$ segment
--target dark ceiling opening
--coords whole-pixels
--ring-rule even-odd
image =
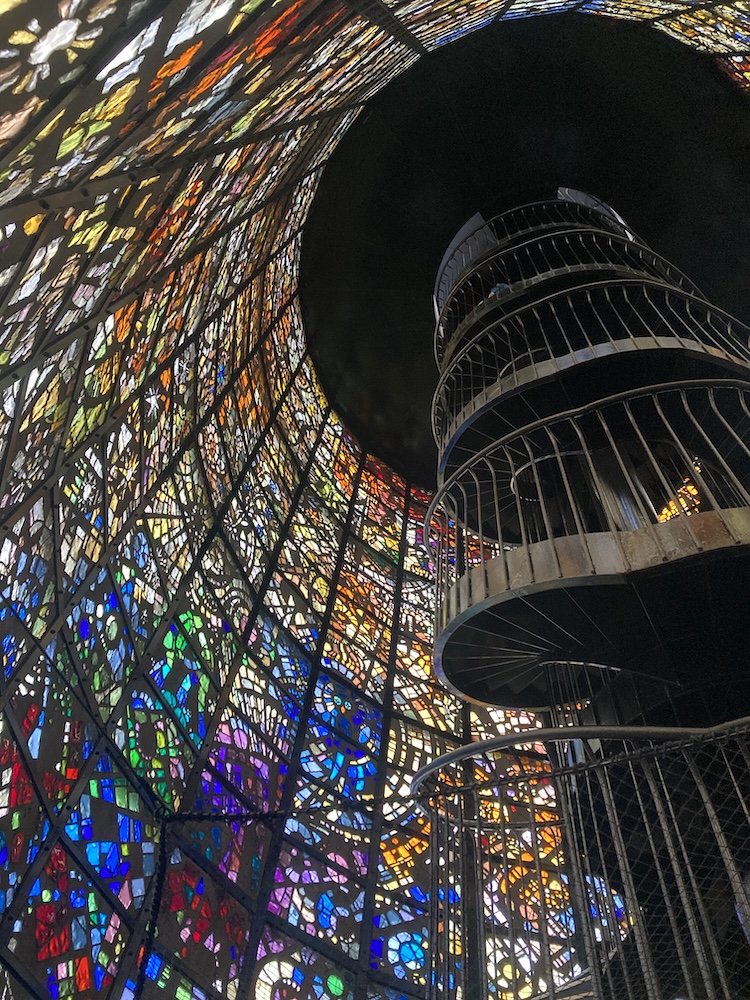
[[[692,278],[712,302],[746,321],[750,316],[750,101],[704,56],[649,27],[590,16],[561,15],[495,24],[426,56],[375,98],[347,133],[327,165],[305,229],[301,276],[302,305],[313,359],[327,397],[360,440],[411,482],[434,486],[436,455],[430,428],[430,403],[437,376],[432,349],[432,291],[437,267],[453,235],[474,212],[494,213],[554,193],[559,184],[585,190],[611,204],[643,239]]]

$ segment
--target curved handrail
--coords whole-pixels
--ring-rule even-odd
[[[498,315],[497,323],[501,323],[534,307],[556,298],[589,289],[596,289],[619,285],[635,285],[652,286],[665,290],[684,293],[705,308],[707,304],[700,296],[671,282],[658,278],[650,272],[637,270],[629,266],[623,266],[606,263],[591,264],[577,264],[549,270],[518,281],[509,286],[509,293],[502,299],[513,307]],[[447,338],[442,341],[442,356],[437,357],[438,343],[435,337],[435,355],[438,368],[444,374],[451,368],[464,349],[461,344],[463,328],[470,329],[477,319],[495,307],[496,302],[488,302],[485,298],[463,316]],[[560,289],[541,298],[530,301],[527,293],[533,293],[537,286],[546,284],[551,277],[584,275],[591,273],[617,273],[618,278],[579,283]],[[477,339],[487,332],[488,327],[482,327],[473,339]]]
[[[739,329],[747,335],[746,344],[734,333],[723,333],[725,337],[736,336],[738,345],[747,353],[750,363],[750,327],[719,307],[710,304],[704,299],[678,286],[670,285],[651,276],[639,277],[625,279],[613,279],[561,289],[534,300],[533,306],[543,306],[570,295],[584,293],[590,289],[646,288],[655,292],[665,292],[687,303],[708,311],[727,323],[727,326]],[[468,352],[479,343],[493,329],[521,316],[532,307],[529,302],[525,302],[517,307],[501,315],[489,326],[481,329],[463,344],[457,352],[444,360],[446,367],[439,375],[435,396],[450,375],[454,366],[461,362]],[[473,323],[475,317],[471,314],[466,318]]]
[[[678,268],[665,258],[644,244],[630,240],[619,233],[591,228],[577,227],[573,229],[549,232],[540,237],[530,238],[512,249],[517,252],[529,246],[536,246],[542,241],[554,241],[565,236],[585,234],[604,236],[625,247],[635,246],[642,257],[649,257],[652,265],[660,266],[664,275],[663,282],[667,286],[685,290],[698,299],[706,301],[700,289]],[[487,262],[495,259],[498,255],[498,247],[494,246],[470,261],[457,278],[451,289],[451,294],[445,298],[437,316],[435,340],[434,346],[436,361],[440,367],[445,359],[445,349],[454,338],[455,330],[447,342],[443,342],[441,351],[438,350],[438,334],[441,329],[446,313],[449,308],[452,294],[460,284],[479,271]],[[642,272],[629,264],[613,261],[579,264],[582,271],[598,269],[603,266],[616,267],[630,273],[655,278],[656,276],[647,271]],[[560,269],[550,269],[523,280],[522,284],[533,283],[537,280],[555,272]],[[572,265],[561,270],[565,273],[575,270],[578,266]]]
[[[446,481],[439,485],[425,516],[425,539],[429,531],[431,520],[448,490],[473,468],[477,460],[489,455],[520,436],[527,435],[549,423],[549,417],[542,417],[523,427],[515,428],[502,437],[492,441],[456,469]],[[722,379],[718,386],[715,380],[703,379],[683,380],[629,389],[597,400],[597,405],[607,406],[620,401],[632,399],[665,391],[705,387],[735,388],[747,391],[749,387],[748,380],[733,378]],[[555,422],[578,416],[587,411],[591,403],[587,403],[555,414]]]
[[[532,729],[519,733],[506,734],[487,740],[470,743],[451,751],[419,769],[411,780],[410,793],[416,797],[420,787],[428,777],[450,765],[458,763],[481,754],[501,751],[516,746],[526,746],[532,743],[551,743],[587,739],[599,739],[675,741],[717,737],[750,728],[750,715],[714,727],[704,728],[629,726],[608,726],[596,725]]]
[[[602,232],[621,234],[628,232],[625,227],[600,209],[563,199],[547,199],[516,207],[477,223],[474,229],[464,235],[461,241],[453,250],[449,257],[442,261],[435,280],[433,294],[436,304],[440,298],[439,311],[466,269],[484,254],[470,255],[468,260],[445,288],[440,288],[446,273],[457,258],[476,235],[489,226],[498,242],[493,248],[493,252],[515,238],[536,229],[562,225],[576,225],[576,220],[563,218],[545,224],[538,221],[525,227],[512,230],[505,229],[505,234],[499,235],[494,231],[497,223],[518,216],[522,218],[534,210],[542,208],[575,208],[575,214],[582,215],[581,226],[585,224],[595,228],[601,228]],[[646,246],[641,240],[630,237],[631,241]]]

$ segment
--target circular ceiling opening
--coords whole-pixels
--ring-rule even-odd
[[[555,192],[559,184],[585,190],[611,204],[647,243],[689,275],[715,304],[748,321],[750,282],[750,101],[707,57],[644,25],[598,17],[566,14],[496,24],[425,56],[372,101],[344,137],[326,167],[305,228],[301,273],[302,306],[313,360],[328,398],[364,445],[413,482],[428,487],[434,485],[436,456],[429,420],[431,396],[438,377],[432,351],[432,289],[438,265],[453,235],[477,209],[490,214]]]

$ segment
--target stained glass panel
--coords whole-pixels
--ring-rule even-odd
[[[430,939],[429,826],[408,793],[415,769],[462,742],[542,724],[531,714],[464,706],[432,671],[432,567],[421,526],[431,499],[362,450],[326,402],[309,357],[297,289],[303,228],[325,162],[369,98],[426,51],[488,23],[570,10],[643,21],[707,53],[743,88],[750,82],[749,4],[658,0],[388,0],[378,9],[339,0],[90,0],[0,0],[0,302],[0,698],[0,959],[12,973],[0,981],[0,998],[105,996],[115,1000],[203,1000],[252,995],[260,1000],[418,1000],[425,990]],[[533,885],[528,873],[517,878],[530,912],[539,893],[558,894],[559,921],[566,919],[563,882]],[[487,957],[498,978],[507,977],[508,948],[500,941]]]

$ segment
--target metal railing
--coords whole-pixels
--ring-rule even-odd
[[[490,249],[495,250],[512,241],[532,232],[564,226],[580,226],[587,229],[595,228],[608,230],[627,237],[629,231],[611,216],[599,210],[565,200],[539,202],[516,208],[479,223],[474,231],[466,235],[441,266],[435,282],[434,296],[437,309],[441,311],[450,293],[467,269]]]
[[[651,533],[657,552],[662,543],[656,527],[679,519],[690,532],[692,515],[713,512],[724,525],[729,546],[740,540],[734,533],[735,511],[750,507],[750,388],[745,382],[728,380],[724,385],[701,381],[658,386],[623,394],[542,420],[505,435],[476,452],[468,446],[468,458],[442,486],[434,498],[426,520],[425,539],[435,563],[438,631],[450,616],[445,608],[459,580],[492,560],[504,562],[506,572],[493,571],[511,587],[516,550],[558,538],[577,536],[585,553],[589,536],[607,532],[626,566],[633,550],[626,536],[643,530]],[[592,563],[580,575],[597,572]],[[675,558],[677,553],[664,551],[664,558]]]
[[[545,296],[498,317],[494,315],[489,325],[475,324],[461,349],[453,354],[438,383],[433,402],[432,417],[435,440],[441,450],[446,447],[454,433],[479,405],[524,383],[570,368],[574,364],[620,351],[678,349],[750,367],[750,331],[733,318],[686,293],[655,283],[617,280],[582,286]]]
[[[747,1000],[750,996],[750,718],[710,730],[584,726],[533,730],[463,747],[423,768],[414,778],[411,789],[431,822],[432,922],[430,1000],[573,1000]]]
[[[503,250],[493,248],[464,272],[440,311],[435,334],[435,355],[439,366],[462,345],[464,328],[471,332],[482,313],[504,309],[513,310],[538,282],[564,277],[570,280],[591,280],[599,270],[603,279],[616,273],[624,280],[635,277],[660,281],[702,299],[701,292],[679,270],[647,247],[620,235],[590,228],[538,231],[522,243],[513,243]]]

